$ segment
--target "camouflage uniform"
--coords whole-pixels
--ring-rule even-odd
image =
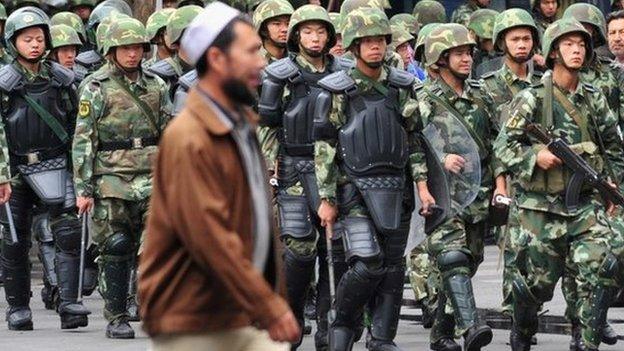
[[[337,204],[339,212],[335,235],[342,235],[349,270],[343,276],[337,288],[336,318],[330,329],[330,349],[339,351],[351,349],[364,305],[371,301],[370,309],[372,318],[371,337],[368,346],[369,350],[399,350],[393,342],[397,326],[405,268],[405,261],[403,257],[413,205],[412,175],[418,173],[423,161],[416,138],[415,116],[417,103],[413,88],[414,78],[410,74],[383,65],[378,79],[374,80],[366,76],[356,68],[336,73],[318,82],[326,90],[318,99],[321,111],[327,111],[323,118],[315,119],[315,171],[320,197],[328,202]],[[390,123],[378,129],[379,133],[386,133],[391,130],[406,137],[402,147],[391,147],[393,152],[386,153],[384,163],[391,163],[397,151],[409,148],[402,165],[396,171],[404,180],[405,189],[391,195],[391,205],[383,210],[387,213],[392,213],[393,219],[389,225],[374,203],[373,194],[365,203],[360,192],[368,193],[366,189],[356,190],[356,177],[345,168],[353,161],[353,151],[343,139],[363,141],[351,133],[360,129],[359,121],[364,124],[369,117],[355,118],[351,102],[358,98],[361,104],[379,104],[380,95],[384,104],[394,100],[395,109],[373,108],[381,114],[388,114],[383,123]],[[387,17],[380,9],[367,8],[354,10],[344,17],[343,30],[343,40],[345,48],[350,48],[356,39],[369,36],[386,35],[389,43],[391,32]],[[397,139],[371,135],[366,143],[376,150],[381,139],[393,144]],[[349,96],[331,83],[340,81],[351,86],[355,94]],[[386,166],[377,166],[383,174]],[[400,76],[403,83],[397,83]]]
[[[567,256],[574,263],[578,314],[582,329],[582,339],[587,347],[598,349],[615,274],[617,262],[609,250],[609,241],[612,235],[603,206],[596,198],[596,193],[591,187],[584,190],[578,210],[571,212],[564,205],[563,192],[571,174],[564,165],[545,171],[535,165],[537,154],[544,146],[527,137],[525,129],[528,123],[546,123],[541,116],[544,93],[543,85],[537,84],[516,96],[511,104],[510,117],[495,143],[495,152],[511,176],[516,195],[517,210],[510,213],[511,249],[516,253],[516,266],[513,271],[513,326],[511,336],[512,348],[526,350],[530,347],[530,337],[537,331],[537,312],[541,305],[552,298],[555,284],[564,273]],[[600,172],[605,161],[609,161],[617,174],[621,174],[623,165],[621,142],[617,133],[617,120],[608,107],[605,97],[599,90],[580,80],[575,92],[560,91],[555,85],[552,134],[564,140],[590,164]],[[586,61],[592,56],[590,34],[574,19],[562,19],[554,23],[544,34],[543,53],[547,58],[557,40],[566,34],[579,33],[585,38],[587,50]],[[598,133],[604,141],[607,160],[600,153],[594,138]],[[571,109],[561,102],[567,100],[572,104]],[[577,123],[572,107],[581,118]],[[552,67],[552,59],[548,59],[547,64]]]
[[[429,98],[418,101],[421,123],[425,127],[433,120],[449,114],[462,119],[476,143],[481,161],[481,181],[475,201],[460,212],[448,218],[427,236],[429,253],[434,258],[441,275],[442,285],[439,293],[437,314],[430,337],[433,348],[446,344],[456,344],[452,341],[454,328],[457,336],[463,335],[467,347],[485,346],[491,341],[492,333],[490,327],[478,325],[473,291],[470,277],[476,273],[476,269],[483,259],[483,238],[489,227],[487,221],[488,209],[492,194],[493,181],[496,168],[493,161],[490,142],[495,134],[495,125],[491,113],[493,104],[479,82],[469,79],[465,81],[461,97],[442,79],[437,79],[427,94]],[[466,28],[457,24],[443,24],[434,29],[427,38],[425,44],[425,53],[427,65],[432,65],[449,49],[466,45],[477,45],[470,37]],[[448,300],[453,308],[454,316],[444,312]],[[447,106],[452,107],[455,111],[450,110]]]
[[[110,322],[107,332],[108,337],[133,337],[134,333],[128,325],[125,329],[114,328],[127,323],[126,304],[130,269],[143,229],[151,188],[152,160],[156,153],[158,139],[169,118],[166,89],[165,83],[159,78],[140,71],[137,81],[130,80],[112,60],[95,73],[81,92],[78,118],[73,144],[74,180],[78,196],[94,198],[95,204],[92,214],[92,238],[100,248],[100,292],[105,301],[104,315]],[[126,18],[115,22],[110,28],[109,36],[105,43],[104,52],[108,53],[117,46],[143,43],[147,50],[149,46],[144,26],[135,19]]]
[[[455,23],[461,24],[467,27],[469,23],[471,14],[480,8],[478,5],[476,0],[466,0],[466,2],[455,9],[451,17],[450,22]]]
[[[495,50],[487,51],[480,47],[480,42],[488,40],[492,40],[494,23],[495,18],[498,12],[490,9],[479,9],[470,14],[469,21],[467,28],[474,34],[478,49],[473,58],[473,78],[478,78],[481,76],[476,74],[480,67],[481,68],[489,64],[493,60],[500,56]]]
[[[433,0],[422,0],[417,2],[413,10],[413,14],[416,19],[416,21],[420,24],[421,28],[429,24],[434,23],[446,23],[447,21],[446,12],[444,6],[440,2]]]
[[[177,10],[170,8],[166,8],[155,12],[149,17],[146,23],[146,28],[150,42],[157,45],[167,45],[163,42],[159,43],[159,44],[154,41],[158,38],[156,37],[161,37],[166,28],[169,17]],[[154,50],[152,57],[147,60],[143,63],[143,67],[146,68],[150,67],[160,59],[157,55],[158,50]]]
[[[546,18],[542,13],[540,9],[540,0],[531,0],[531,4],[532,14],[536,24],[540,38],[542,37],[545,30],[551,24],[556,20],[556,16],[550,18]],[[562,4],[559,0],[557,2],[559,7]]]
[[[390,20],[391,26],[400,26],[404,28],[415,38],[417,37],[420,29],[420,26],[416,19],[413,15],[409,14],[401,13],[403,14],[398,14],[393,16]]]
[[[99,51],[97,47],[97,29],[102,21],[108,17],[115,17],[122,13],[115,8],[110,6],[97,6],[97,8],[93,10],[85,27],[88,40],[86,45],[91,48],[82,52],[76,57],[76,63],[83,67],[87,72],[89,74],[97,70],[105,63],[105,59]]]
[[[10,157],[11,173],[15,175],[11,180],[12,193],[9,201],[18,241],[14,242],[5,239],[2,244],[2,267],[6,277],[5,291],[8,304],[7,321],[11,330],[33,330],[32,316],[29,307],[30,293],[30,265],[28,254],[31,244],[32,211],[35,207],[49,213],[51,236],[56,245],[51,253],[56,267],[60,301],[59,311],[62,329],[72,329],[87,326],[89,312],[77,299],[79,262],[80,223],[76,215],[74,190],[68,175],[67,155],[75,121],[76,95],[71,71],[53,62],[45,60],[43,55],[38,58],[39,68],[38,72],[31,72],[17,61],[3,67],[0,84],[0,111],[4,125],[0,138],[3,150],[2,155],[3,162],[8,162]],[[13,43],[20,30],[35,27],[41,28],[45,37],[45,48],[51,48],[49,19],[42,10],[32,7],[25,7],[12,13],[7,20],[4,36],[8,51],[13,55],[19,54]],[[7,220],[3,215],[4,232],[9,233]],[[54,269],[47,256],[46,269]],[[3,180],[7,182],[9,174],[3,171]],[[8,142],[8,152],[3,153]],[[16,90],[19,85],[21,93]]]
[[[4,43],[0,43],[0,65],[8,64],[12,61],[12,57],[5,51],[4,47]],[[2,27],[6,21],[7,17],[7,13],[5,8],[3,4],[0,4],[0,22],[2,22]]]
[[[518,77],[505,63],[499,70],[482,75],[482,83],[493,102],[496,109],[494,113],[497,130],[499,130],[509,117],[509,106],[514,96],[531,85],[539,83],[542,76],[541,72],[534,71],[528,60],[527,65],[527,76],[523,78]],[[532,54],[539,44],[539,36],[537,28],[530,14],[523,9],[509,9],[501,13],[496,19],[493,32],[494,42],[498,49],[503,50],[505,34],[510,29],[521,27],[531,28],[533,34],[533,44]],[[515,255],[509,246],[509,227],[496,228],[499,245],[503,251],[504,259],[503,286],[503,313],[511,314],[512,304],[511,288],[512,286],[511,273],[515,264]]]

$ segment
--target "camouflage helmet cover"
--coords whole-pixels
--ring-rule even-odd
[[[342,4],[340,10],[341,15],[345,16],[351,12],[360,8],[376,8],[382,10],[386,8],[391,8],[387,0],[345,0]]]
[[[114,7],[110,6],[102,6],[103,3],[94,8],[90,15],[86,25],[86,30],[89,31],[94,30],[99,25],[102,20],[112,14],[121,13],[119,10]]]
[[[105,1],[99,3],[96,7],[96,8],[100,6],[109,6],[115,8],[121,13],[125,14],[132,17],[133,15],[132,9],[128,3],[126,1],[122,0],[103,0]]]
[[[156,36],[161,29],[166,27],[168,22],[169,17],[173,14],[176,10],[172,8],[165,8],[155,12],[147,19],[146,24],[146,28],[148,35],[148,40],[153,41]]]
[[[102,51],[106,54],[108,54],[112,48],[126,45],[143,44],[144,50],[149,52],[150,46],[146,30],[142,23],[136,19],[127,17],[113,21],[103,42],[104,46]]]
[[[531,29],[533,37],[533,49],[536,50],[539,46],[539,36],[537,27],[533,18],[530,13],[525,10],[517,8],[513,8],[504,11],[497,15],[494,24],[493,39],[495,44],[501,51],[503,50],[502,43],[504,38],[504,34],[507,30],[518,27],[528,27]]]
[[[17,9],[8,16],[5,25],[4,37],[8,52],[14,57],[18,55],[17,49],[15,47],[13,41],[21,30],[32,27],[41,27],[44,33],[46,48],[51,49],[51,41],[49,28],[50,26],[50,19],[44,11],[36,7],[28,6]]]
[[[569,6],[565,11],[562,18],[572,17],[583,24],[587,24],[593,26],[596,30],[596,34],[600,37],[594,39],[596,46],[603,46],[606,42],[606,20],[599,8],[593,5],[585,3],[576,3]]]
[[[432,0],[420,0],[414,7],[413,11],[413,15],[416,19],[418,23],[422,26],[426,25],[430,23],[447,23],[446,11],[444,7],[440,2]]]
[[[418,34],[419,30],[420,30],[420,26],[416,19],[413,15],[404,13],[402,14],[397,14],[390,18],[390,25],[393,26],[398,25],[402,26],[410,33],[414,35]]]
[[[284,0],[267,0],[260,3],[257,7],[253,14],[253,24],[257,31],[260,31],[261,27],[267,20],[275,17],[286,16],[290,16],[294,13],[294,9],[288,1]]]
[[[474,32],[477,37],[484,39],[493,39],[493,31],[495,19],[499,12],[489,9],[478,9],[471,14],[469,18],[468,29]]]
[[[341,17],[340,13],[334,12],[329,12],[328,14],[333,26],[334,26],[334,30],[335,30],[337,34],[341,34],[341,30],[342,24]]]
[[[70,0],[69,2],[70,8],[82,6],[92,7],[92,8],[96,6],[97,2],[96,0]]]
[[[573,18],[568,17],[560,19],[552,23],[545,31],[542,38],[542,53],[546,60],[547,67],[552,68],[553,64],[553,60],[550,55],[557,41],[564,36],[571,34],[579,34],[584,38],[586,46],[586,55],[584,64],[588,63],[593,54],[593,47],[590,33],[586,30],[580,22]]]
[[[360,38],[375,36],[386,36],[386,41],[389,45],[392,37],[392,33],[389,21],[386,15],[381,9],[373,8],[361,8],[350,13],[343,18],[343,47],[348,50],[355,41]]]
[[[63,24],[72,27],[78,34],[83,42],[85,42],[87,38],[86,31],[84,27],[83,23],[80,17],[76,14],[72,12],[64,11],[66,12],[60,12],[54,15],[51,19],[51,24],[56,25]]]
[[[416,43],[414,50],[415,50],[415,56],[418,61],[424,62],[424,56],[423,58],[425,40],[434,29],[443,23],[429,23],[421,28]]]
[[[58,24],[50,26],[50,33],[52,41],[52,48],[55,49],[64,46],[81,46],[82,42],[79,37],[77,32],[71,27],[67,25],[63,24]]]
[[[95,42],[97,50],[102,54],[104,54],[103,49],[104,51],[104,46],[106,38],[109,32],[110,27],[114,22],[124,18],[131,18],[128,16],[117,12],[115,16],[109,16],[103,19],[98,26],[95,35]]]
[[[0,5],[0,21],[2,21],[6,20],[8,16],[7,17],[7,12],[5,7],[1,2]]]
[[[475,42],[471,37],[467,28],[460,24],[452,23],[448,23],[446,24],[442,24],[432,30],[425,40],[425,57],[426,65],[430,66],[436,63],[448,49],[460,47],[465,45],[476,46]]]
[[[335,30],[328,13],[322,6],[308,4],[310,5],[305,5],[297,9],[291,16],[288,29],[288,39],[287,43],[289,52],[299,52],[299,44],[295,35],[298,31],[298,26],[304,22],[313,21],[319,21],[324,23],[328,32],[328,41],[324,49],[324,50],[328,50],[336,44],[336,39]]]
[[[403,26],[399,25],[391,25],[392,33],[392,38],[391,49],[395,50],[404,43],[408,43],[416,38]]]
[[[176,9],[174,13],[172,13],[168,19],[166,27],[165,38],[166,45],[170,47],[178,42],[181,38],[184,31],[198,14],[204,9],[202,7],[194,5],[188,5]]]

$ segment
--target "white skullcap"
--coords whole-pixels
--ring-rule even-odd
[[[205,7],[201,13],[197,15],[186,29],[181,41],[181,48],[184,52],[190,64],[195,65],[205,52],[211,45],[215,39],[221,32],[227,24],[240,14],[239,11],[221,2],[213,2]]]

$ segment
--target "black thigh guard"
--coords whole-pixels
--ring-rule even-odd
[[[51,220],[51,229],[54,234],[56,247],[61,252],[72,255],[76,255],[80,252],[81,236],[81,226],[79,221],[75,214],[66,213],[56,217]]]
[[[310,238],[315,235],[311,220],[311,215],[309,209],[308,202],[305,196],[286,195],[280,194],[277,198],[279,221],[280,236],[284,237],[288,236],[299,239]]]
[[[362,217],[345,217],[340,223],[342,230],[346,262],[349,262],[356,257],[357,257],[363,260],[380,259],[381,254],[380,246],[378,242],[376,229],[374,224],[370,218]]]

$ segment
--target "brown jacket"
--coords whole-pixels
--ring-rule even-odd
[[[138,289],[143,327],[150,336],[223,330],[237,328],[254,324],[264,328],[288,311],[287,303],[272,289],[272,285],[283,287],[283,278],[279,277],[280,263],[273,249],[263,275],[252,265],[253,242],[251,210],[253,206],[243,167],[229,129],[218,117],[200,94],[194,88],[189,94],[185,107],[167,128],[162,138],[155,173],[147,230],[139,267],[140,276]],[[250,112],[245,116],[252,122],[257,117]],[[273,248],[278,244],[274,238]]]

